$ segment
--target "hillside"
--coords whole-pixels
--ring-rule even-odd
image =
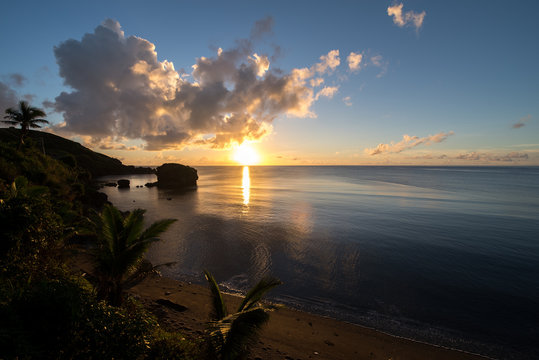
[[[41,148],[43,143],[46,154],[54,158],[64,161],[72,156],[75,158],[77,165],[85,169],[94,177],[106,175],[139,174],[137,173],[153,173],[154,169],[143,167],[137,167],[125,165],[119,160],[91,150],[78,143],[50,133],[30,130],[26,139],[30,138],[37,145]],[[19,129],[11,128],[0,128],[0,141],[5,142],[17,142],[19,138]]]

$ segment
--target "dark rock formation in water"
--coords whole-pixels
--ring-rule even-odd
[[[125,179],[121,179],[117,182],[118,184],[118,188],[129,188],[130,186],[130,180]]]
[[[158,181],[158,186],[168,188],[192,188],[197,186],[197,181],[198,177],[197,170],[191,167],[184,165],[173,163],[165,163],[157,168],[156,170]]]

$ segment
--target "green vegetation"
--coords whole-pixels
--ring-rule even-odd
[[[154,317],[134,299],[125,295],[124,291],[145,276],[154,267],[144,262],[143,257],[149,246],[175,221],[169,219],[156,222],[144,229],[144,210],[137,209],[125,215],[106,202],[106,196],[97,192],[90,181],[96,170],[81,167],[80,155],[89,149],[74,153],[57,152],[55,158],[44,154],[42,143],[48,151],[52,148],[47,139],[55,135],[30,131],[26,140],[21,144],[17,141],[19,133],[17,129],[0,129],[0,139],[7,136],[7,141],[0,141],[0,320],[0,359],[196,359],[209,358],[236,359],[246,354],[259,329],[268,319],[269,308],[258,303],[263,295],[281,282],[275,279],[264,279],[247,294],[237,313],[227,314],[218,286],[211,275],[207,273],[212,288],[215,315],[210,325],[208,340],[186,339],[181,333],[165,331]],[[87,276],[67,264],[75,251],[91,248],[95,265],[94,276]],[[63,139],[54,143],[72,146],[70,141]],[[43,143],[34,141],[36,133],[45,139]]]
[[[56,160],[45,154],[28,139],[18,151],[16,141],[0,144],[0,319],[0,359],[159,359],[200,359],[200,345],[194,340],[185,339],[181,334],[164,331],[153,316],[131,298],[126,298],[121,306],[113,306],[100,299],[100,289],[107,288],[98,280],[106,277],[106,251],[102,251],[106,243],[106,225],[90,237],[81,230],[94,206],[103,206],[104,201],[96,201],[91,194],[97,194],[92,186],[87,172],[72,163]],[[124,216],[108,204],[98,218],[111,226],[120,226],[109,244],[115,247],[109,270],[124,272],[119,283],[123,287],[134,269],[140,271],[140,260],[148,245],[157,240],[157,236],[171,224],[170,220],[158,222],[143,231],[142,218],[144,211],[138,210]],[[102,252],[98,260],[101,277],[92,278],[90,283],[83,275],[67,266],[67,261],[73,254],[73,243],[80,243],[86,246],[93,244]]]
[[[97,279],[97,287],[98,297],[108,301],[111,305],[120,306],[123,301],[123,291],[126,284],[133,284],[144,274],[144,269],[141,265],[142,259],[150,244],[159,240],[158,236],[165,231],[176,219],[162,220],[154,223],[143,232],[143,223],[145,210],[135,209],[126,216],[122,215],[118,209],[106,204],[101,214],[93,217],[92,230],[97,236],[97,242],[94,255],[96,265],[95,270],[95,275]]]
[[[51,157],[66,163],[67,165],[80,168],[93,177],[97,177],[105,175],[114,175],[144,173],[153,173],[153,169],[142,167],[126,166],[119,160],[93,151],[85,147],[78,143],[47,132],[29,130],[25,136],[26,140],[31,140],[31,142],[25,141],[28,145],[37,144],[40,152],[44,152]],[[17,142],[21,134],[21,130],[13,128],[0,128],[0,142],[8,143],[9,142]]]
[[[269,319],[269,313],[273,308],[265,305],[260,302],[263,296],[271,289],[281,284],[281,281],[272,277],[266,277],[259,281],[246,295],[235,313],[228,314],[220,289],[213,275],[207,271],[203,271],[209,284],[212,295],[212,321],[210,325],[210,350],[218,359],[227,360],[241,359],[249,352],[249,348],[255,343],[261,328]]]

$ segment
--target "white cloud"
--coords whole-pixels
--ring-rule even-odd
[[[339,88],[338,86],[334,86],[332,87],[325,87],[319,91],[316,95],[315,100],[318,100],[321,96],[329,98],[333,98],[333,97],[337,92]]]
[[[249,60],[253,62],[254,65],[257,69],[257,76],[262,77],[269,69],[270,63],[268,57],[264,55],[260,56],[258,54],[254,53],[252,57],[249,57]]]
[[[322,55],[320,58],[321,62],[316,64],[313,69],[320,74],[324,74],[325,73],[329,70],[333,70],[340,65],[339,50],[332,50],[326,55]]]
[[[347,96],[342,99],[346,106],[352,106],[352,104],[351,97],[349,96]]]
[[[402,27],[408,25],[413,26],[417,31],[422,25],[427,12],[423,11],[421,13],[417,13],[413,11],[402,12],[403,6],[401,2],[400,4],[396,4],[387,8],[387,13],[389,17],[393,16],[393,21],[397,26]]]
[[[317,87],[324,83],[324,79],[322,78],[313,78],[315,79],[311,79],[309,83],[310,83],[311,87]]]
[[[385,144],[381,143],[374,148],[366,148],[365,151],[368,155],[376,155],[384,153],[399,153],[405,150],[410,149],[423,144],[426,145],[430,145],[434,143],[439,143],[445,140],[455,132],[451,131],[446,133],[442,132],[434,135],[430,135],[422,138],[415,136],[403,135],[403,139],[399,142],[396,143],[392,142],[389,144]]]
[[[351,52],[347,58],[349,68],[351,71],[355,71],[360,70],[361,63],[363,56],[361,53],[357,53]]]
[[[339,50],[332,50],[312,66],[293,70],[289,73],[271,70],[268,55],[254,52],[254,40],[271,31],[271,17],[255,24],[251,38],[238,40],[232,49],[219,49],[215,57],[201,57],[197,59],[190,74],[178,73],[170,60],[159,61],[154,43],[135,36],[126,36],[119,23],[109,19],[90,33],[84,35],[81,40],[70,39],[56,46],[54,51],[64,83],[73,90],[61,93],[54,101],[54,109],[63,114],[64,124],[57,131],[98,139],[110,136],[144,140],[146,150],[179,149],[187,145],[199,145],[222,148],[248,140],[258,139],[272,132],[272,121],[278,116],[313,117],[311,106],[320,96],[332,97],[339,87],[324,87],[315,97],[313,87],[323,84],[322,76],[331,72],[340,64]]]

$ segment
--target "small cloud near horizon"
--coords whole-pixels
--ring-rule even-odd
[[[401,141],[396,143],[392,142],[389,144],[385,144],[381,143],[374,148],[367,148],[364,150],[367,154],[372,156],[384,153],[399,153],[406,150],[416,147],[420,145],[430,145],[435,143],[439,143],[444,141],[450,136],[454,135],[454,131],[451,131],[446,133],[442,132],[434,135],[430,135],[422,138],[415,136],[403,135],[403,139]]]
[[[397,26],[402,27],[407,26],[411,26],[415,27],[416,31],[420,30],[427,12],[423,11],[421,13],[417,13],[411,10],[409,11],[403,12],[403,3],[399,3],[394,5],[387,8],[387,12],[388,16],[393,17],[393,21]]]
[[[529,114],[525,117],[521,118],[518,122],[513,124],[512,127],[513,129],[517,129],[525,126],[528,121],[532,118],[530,114]]]
[[[473,151],[473,152],[464,153],[456,156],[455,159],[460,160],[480,161],[497,162],[509,162],[527,160],[529,157],[527,153],[517,152],[513,152],[501,155],[490,153],[481,153]]]

